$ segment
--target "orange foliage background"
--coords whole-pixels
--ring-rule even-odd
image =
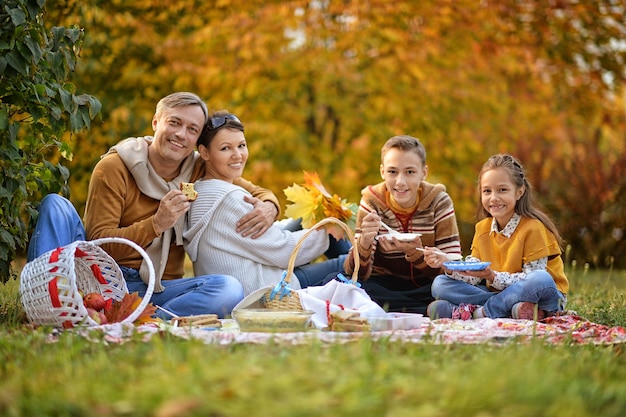
[[[124,137],[151,134],[150,123],[157,100],[176,90],[192,90],[204,98],[211,109],[229,109],[243,120],[251,153],[244,177],[275,192],[285,204],[284,188],[303,181],[303,171],[317,172],[327,189],[354,203],[359,201],[361,187],[379,181],[380,146],[392,135],[409,134],[422,139],[428,151],[429,181],[444,183],[455,202],[465,253],[469,251],[478,199],[475,188],[477,174],[483,162],[493,153],[508,152],[522,159],[538,197],[572,246],[571,257],[603,267],[615,261],[625,267],[626,171],[624,82],[626,55],[624,6],[614,2],[435,0],[405,1],[368,0],[290,1],[228,0],[210,1],[161,0],[47,1],[48,26],[78,24],[87,34],[74,81],[79,90],[97,96],[103,104],[102,119],[86,134],[69,138],[77,156],[70,162],[72,199],[78,208],[83,208],[91,168],[109,147]]]

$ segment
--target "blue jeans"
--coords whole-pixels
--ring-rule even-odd
[[[517,302],[529,302],[538,304],[538,308],[545,311],[549,315],[563,310],[566,300],[565,296],[558,290],[551,275],[544,270],[530,272],[525,279],[521,280],[499,292],[492,292],[484,285],[475,286],[459,280],[443,275],[436,276],[431,288],[433,298],[446,300],[453,304],[458,305],[462,303],[483,306],[486,317],[493,318],[502,318],[511,317],[511,309]]]
[[[311,286],[323,285],[327,278],[327,276],[332,274],[336,276],[336,274],[343,271],[344,262],[348,255],[339,255],[339,256],[322,262],[306,264],[299,267],[294,268],[294,274],[298,277],[301,287],[304,288]]]
[[[205,314],[217,314],[221,319],[229,314],[237,303],[243,299],[244,295],[243,287],[233,276],[213,274],[194,277],[160,281],[165,288],[163,292],[152,294],[151,303],[159,306],[179,316],[185,316]],[[141,280],[138,270],[131,268],[120,266],[127,284],[129,293],[138,292],[139,296],[143,297],[147,289],[147,285]],[[157,309],[156,316],[166,320],[171,319],[171,315]]]
[[[36,226],[30,239],[27,254],[27,261],[29,262],[41,255],[49,251],[76,241],[82,241],[86,240],[85,230],[81,219],[70,201],[60,195],[54,194],[49,194],[42,199],[39,209],[39,215]]]
[[[332,259],[337,258],[348,253],[352,245],[350,241],[346,239],[337,240],[335,237],[329,234],[329,246],[327,250],[324,254],[328,259]],[[283,230],[294,231],[302,230],[302,218],[296,219],[286,219],[282,221],[278,222],[278,226]],[[343,262],[341,265],[343,266]]]
[[[153,293],[150,301],[153,305],[158,305],[180,316],[204,314],[218,314],[221,318],[230,313],[232,309],[243,297],[243,286],[232,276],[215,274],[196,277],[161,281],[166,290],[160,293]],[[70,201],[57,194],[49,194],[41,201],[39,217],[28,247],[27,261],[30,261],[49,251],[79,240],[86,240],[84,226],[76,210]],[[121,266],[129,293],[137,292],[143,297],[148,287],[140,278],[137,270]],[[167,319],[172,317],[158,309],[156,316]]]

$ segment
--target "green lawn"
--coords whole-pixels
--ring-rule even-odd
[[[146,342],[136,339],[120,345],[89,341],[70,333],[63,333],[54,344],[43,329],[33,330],[23,323],[17,296],[17,282],[2,285],[0,295],[2,328],[0,335],[0,416],[394,416],[509,416],[623,416],[626,409],[626,362],[622,346],[546,345],[539,342],[496,345],[458,345],[410,344],[365,339],[349,344],[323,345],[317,342],[304,346],[256,345],[214,346],[164,335]],[[572,287],[568,307],[593,321],[604,324],[626,326],[624,299],[626,272],[592,272],[570,268]]]

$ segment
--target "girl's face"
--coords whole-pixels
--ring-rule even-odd
[[[240,131],[224,128],[219,131],[210,143],[208,148],[204,146],[199,146],[199,151],[201,156],[205,161],[207,177],[224,180],[232,183],[236,179],[242,176],[248,156],[248,150],[245,138],[244,133]]]
[[[525,191],[524,187],[517,188],[510,178],[508,171],[504,168],[494,168],[483,173],[480,182],[481,199],[482,205],[487,212],[496,219],[500,230],[507,224],[515,212],[516,203],[523,195]]]
[[[381,176],[385,182],[387,188],[395,202],[403,208],[409,208],[415,205],[421,181],[425,178],[428,170],[427,166],[423,166],[420,157],[414,152],[409,151],[405,152],[397,148],[390,148],[384,156],[383,161],[380,167]]]

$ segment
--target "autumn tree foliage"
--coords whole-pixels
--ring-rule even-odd
[[[175,90],[191,90],[203,96],[212,109],[229,109],[243,120],[251,153],[245,177],[272,190],[285,202],[284,189],[303,180],[303,171],[317,173],[329,191],[356,202],[364,185],[379,182],[380,147],[391,135],[408,134],[421,138],[428,150],[429,181],[445,183],[457,209],[465,252],[469,251],[477,203],[476,178],[481,164],[493,153],[508,152],[522,159],[540,200],[571,246],[571,258],[603,267],[613,262],[626,267],[625,212],[625,105],[624,101],[626,12],[622,1],[512,0],[493,1],[449,0],[393,1],[384,0],[274,1],[242,0],[192,1],[141,0],[81,1],[48,1],[48,21],[57,25],[78,24],[86,29],[81,62],[73,82],[97,95],[103,103],[103,122],[74,140],[74,151],[83,156],[72,161],[70,181],[74,203],[80,208],[84,203],[90,169],[107,148],[124,137],[151,133],[150,122],[157,99]]]

